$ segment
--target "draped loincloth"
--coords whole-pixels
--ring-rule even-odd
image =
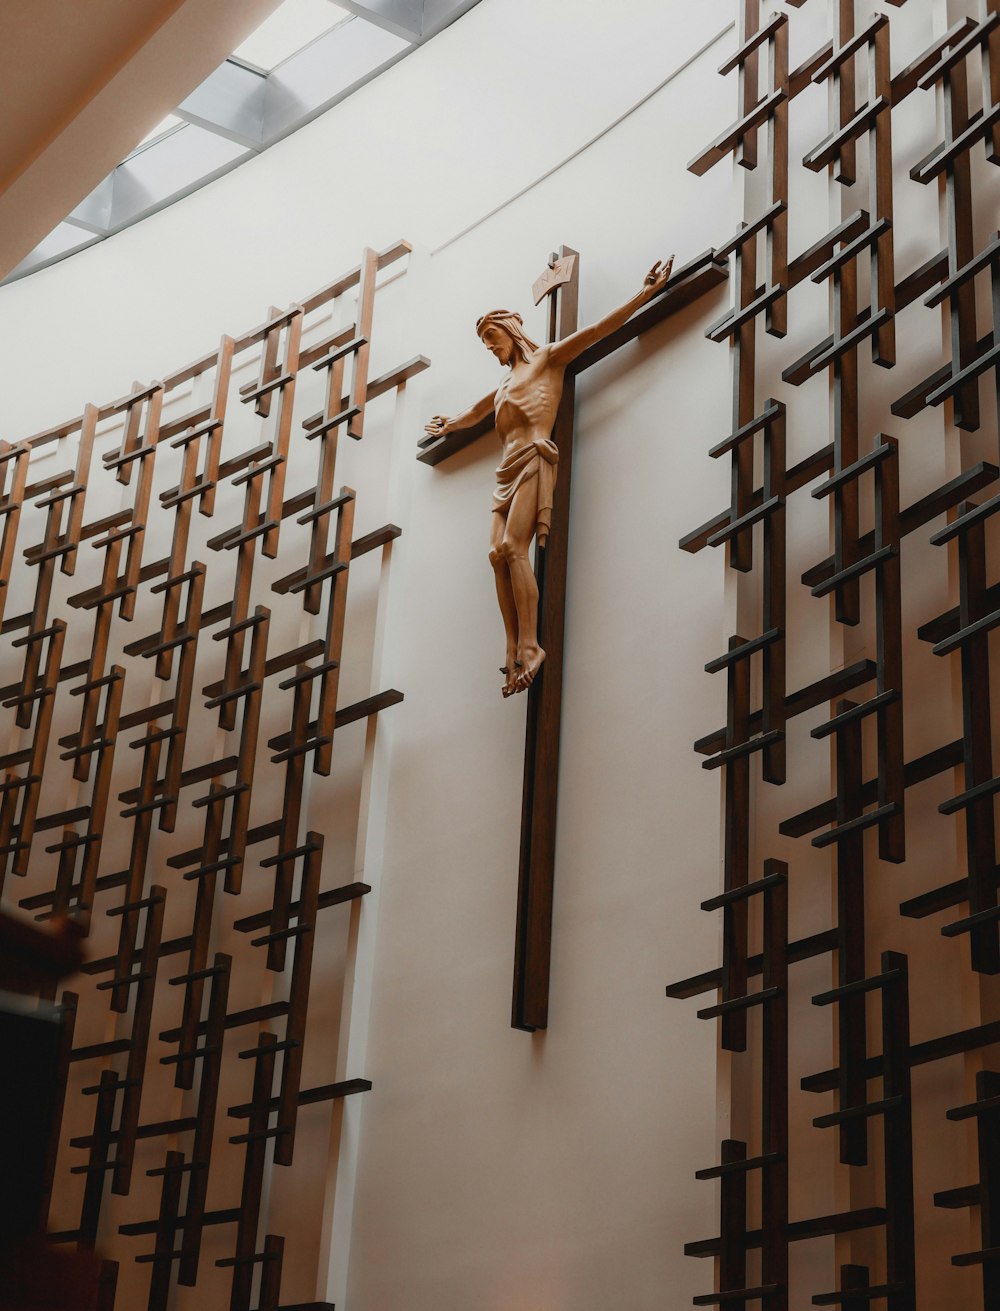
[[[493,495],[493,511],[504,513],[508,511],[518,490],[533,479],[537,480],[536,534],[539,546],[544,546],[550,529],[554,490],[559,454],[556,444],[549,438],[537,438],[508,454],[496,471],[497,487]]]

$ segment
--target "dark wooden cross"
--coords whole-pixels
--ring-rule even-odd
[[[543,668],[528,692],[512,1010],[511,1027],[530,1032],[547,1028],[561,710],[562,664],[576,375],[725,282],[729,265],[710,250],[673,273],[663,292],[620,328],[581,354],[567,369],[563,394],[552,435],[560,454],[550,533],[545,549],[535,549],[535,571],[539,589],[539,639],[547,654]],[[575,251],[563,246],[534,285],[536,304],[548,296],[548,342],[564,339],[578,329],[578,259]],[[477,425],[441,438],[422,439],[418,460],[436,466],[494,429],[492,417]]]

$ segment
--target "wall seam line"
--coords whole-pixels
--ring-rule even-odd
[[[506,199],[461,230],[430,251],[431,258],[442,252],[472,232],[534,189],[591,148],[654,98],[679,75],[692,65],[724,37],[735,29],[735,23],[731,21],[637,101],[588,140]]]

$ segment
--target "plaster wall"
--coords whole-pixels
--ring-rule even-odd
[[[456,412],[497,384],[497,368],[471,332],[476,316],[495,305],[522,309],[529,332],[544,334],[527,288],[562,241],[581,251],[581,321],[591,321],[631,294],[652,262],[675,249],[679,263],[728,238],[759,201],[760,179],[723,164],[696,180],[684,164],[735,117],[735,86],[714,73],[735,43],[731,0],[684,5],[652,0],[484,0],[458,23],[332,112],[220,181],[112,239],[0,291],[0,352],[9,376],[4,437],[22,438],[211,348],[218,334],[260,321],[265,305],[289,303],[401,235],[415,243],[407,272],[378,294],[374,372],[423,351],[434,366],[376,412],[343,477],[361,490],[359,531],[390,520],[404,528],[389,565],[354,600],[354,665],[407,698],[346,752],[343,815],[352,808],[368,751],[365,831],[342,837],[336,858],[375,888],[358,913],[324,940],[313,1004],[328,1007],[335,1077],[368,1076],[374,1090],[345,1104],[332,1132],[304,1117],[306,1184],[273,1183],[273,1228],[319,1225],[312,1262],[294,1273],[293,1294],[354,1311],[588,1311],[682,1306],[711,1286],[711,1267],[682,1257],[682,1243],[718,1232],[714,1188],[691,1177],[716,1159],[718,1137],[745,1131],[753,1115],[754,1059],[718,1060],[713,1027],[695,1020],[696,1003],[665,1002],[662,985],[716,963],[719,926],[697,906],[720,889],[719,776],[700,770],[690,742],[725,721],[724,685],[699,671],[753,615],[753,602],[713,551],[683,556],[676,539],[728,503],[728,471],[705,454],[731,428],[727,351],[702,335],[729,303],[724,288],[595,368],[579,381],[573,485],[550,1030],[531,1036],[508,1028],[525,706],[499,698],[502,635],[486,553],[495,451],[488,439],[436,470],[415,462],[415,440],[429,414]],[[827,291],[806,283],[793,300],[790,338],[762,345],[762,391],[789,402],[793,462],[823,444],[829,416],[825,377],[795,391],[780,382],[780,368],[827,332]],[[826,1099],[793,1097],[793,1216],[855,1205],[811,1122]],[[855,658],[867,632],[830,643],[825,605],[790,584],[793,688]],[[830,794],[830,757],[807,737],[812,721],[796,723],[790,783],[758,795],[760,830]],[[830,925],[830,856],[787,841],[758,850],[793,865],[793,938]],[[874,922],[958,863],[951,823],[936,816],[936,794],[913,821],[924,849],[905,892],[878,883],[871,894]],[[934,1033],[980,1008],[933,924],[917,924],[912,942],[945,972],[921,983]],[[856,206],[822,177],[793,168],[791,251],[798,252]],[[958,470],[940,410],[907,429],[921,437],[904,469],[903,504]],[[898,247],[903,272],[940,250],[936,197],[908,182]],[[927,750],[956,722],[954,691],[922,651],[907,674],[926,703]],[[790,580],[829,550],[823,517],[803,492],[790,503]],[[830,1025],[806,1001],[793,1010],[793,1078],[831,1064]],[[911,598],[912,626],[942,608],[955,580],[924,538],[915,572],[928,581]],[[948,15],[929,0],[894,13],[902,60],[926,47]],[[921,377],[941,349],[939,320],[915,309],[906,321],[908,376]],[[792,117],[794,161],[826,134],[826,97],[814,88]],[[827,39],[827,4],[809,0],[793,22],[792,65]],[[928,96],[899,121],[917,159],[937,140],[936,106]],[[834,1242],[793,1253],[813,1288],[833,1287]],[[933,1107],[958,1104],[970,1072],[961,1065],[934,1076]],[[954,1186],[953,1145],[929,1150],[923,1188]],[[868,391],[872,432],[902,386],[898,370]],[[826,960],[794,976],[804,998],[830,984]],[[959,1251],[965,1243],[934,1228],[923,1238]],[[928,1311],[954,1306],[945,1288],[929,1295]]]
[[[697,1292],[700,1273],[681,1257],[679,1236],[711,1229],[711,1189],[694,1198],[686,1182],[713,1147],[713,1034],[662,999],[662,982],[714,953],[714,926],[675,909],[674,885],[707,895],[715,883],[717,792],[687,754],[715,690],[684,691],[682,673],[718,647],[723,579],[711,560],[684,561],[673,544],[690,519],[711,513],[725,485],[697,478],[700,449],[687,435],[725,425],[725,357],[703,340],[698,326],[725,306],[719,294],[594,371],[581,385],[571,582],[552,1032],[535,1038],[508,1029],[524,705],[498,697],[500,630],[485,553],[494,451],[483,445],[441,472],[416,464],[413,443],[427,414],[459,407],[495,384],[495,367],[470,330],[488,304],[520,305],[539,336],[543,315],[529,312],[527,290],[552,248],[564,240],[582,251],[582,319],[593,319],[633,292],[650,263],[675,249],[682,262],[728,231],[733,215],[727,178],[708,182],[719,232],[706,232],[702,192],[682,167],[706,129],[722,128],[728,112],[726,89],[679,69],[703,46],[717,63],[729,39],[730,7],[630,4],[626,22],[602,5],[485,3],[378,82],[258,160],[147,222],[2,292],[0,338],[12,378],[5,432],[25,436],[209,348],[219,329],[237,330],[354,264],[361,244],[386,245],[402,233],[416,244],[408,273],[378,295],[375,372],[421,350],[435,369],[373,415],[367,443],[347,453],[343,477],[360,488],[358,532],[390,519],[404,527],[387,582],[352,584],[354,667],[381,661],[380,686],[401,686],[407,701],[380,721],[370,817],[355,872],[376,887],[347,929],[324,929],[313,1004],[328,1010],[337,1077],[369,1073],[374,1092],[345,1106],[342,1126],[303,1113],[297,1186],[273,1179],[269,1228],[312,1230],[321,1210],[324,1235],[310,1265],[287,1273],[288,1296],[352,1307],[601,1304],[627,1290],[634,1305],[658,1305],[666,1288]],[[378,585],[390,589],[384,646],[370,618]],[[362,740],[344,745],[342,774],[360,776]],[[343,778],[331,814],[349,816],[355,786]],[[334,834],[337,865],[352,859],[354,841]],[[223,1235],[210,1237],[206,1258],[225,1253]],[[141,1298],[141,1267],[128,1287]]]

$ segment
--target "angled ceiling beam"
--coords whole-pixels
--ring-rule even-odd
[[[196,86],[190,87],[192,61],[186,61],[181,101],[156,99],[142,105],[129,104],[125,92],[136,100],[160,87],[162,65],[181,37],[204,55],[192,15],[221,20],[239,13],[241,32],[229,26],[224,48],[227,53],[282,0],[75,0],[72,29],[44,47],[55,56],[47,68],[45,87],[67,80],[61,64],[91,35],[88,56],[104,49],[105,30],[95,23],[94,5],[102,6],[102,17],[125,5],[131,18],[157,12],[171,15],[170,41],[158,40],[155,64],[150,49],[142,45],[107,87],[99,85],[79,118],[111,128],[117,143],[112,154],[105,139],[87,141],[71,114],[48,155],[65,165],[44,204],[29,210],[16,163],[30,152],[29,114],[14,112],[10,129],[0,141],[0,282],[54,262],[77,247],[73,230],[101,239],[235,168],[248,153],[261,151],[327,110],[476,5],[479,0],[338,0],[338,5],[365,21],[340,23],[266,75],[224,55]],[[0,0],[0,46],[7,37],[18,65],[33,69],[43,31],[65,0],[34,0],[31,24],[4,11]],[[140,138],[170,111],[189,124],[135,150]],[[23,205],[16,217],[29,224],[30,241],[12,224],[2,225],[11,202],[4,185]],[[92,154],[95,146],[122,163],[99,175]],[[83,152],[67,157],[69,139],[83,141]]]
[[[423,34],[424,0],[336,0],[341,7],[397,36],[414,43],[420,40]]]
[[[426,40],[435,35],[474,7],[479,0],[424,0],[423,9],[422,39]]]
[[[4,101],[11,107],[0,142],[0,279],[16,266],[65,216],[86,200],[157,122],[176,108],[278,4],[280,0],[73,0],[33,0],[30,5],[0,5],[0,38],[8,77]]]

